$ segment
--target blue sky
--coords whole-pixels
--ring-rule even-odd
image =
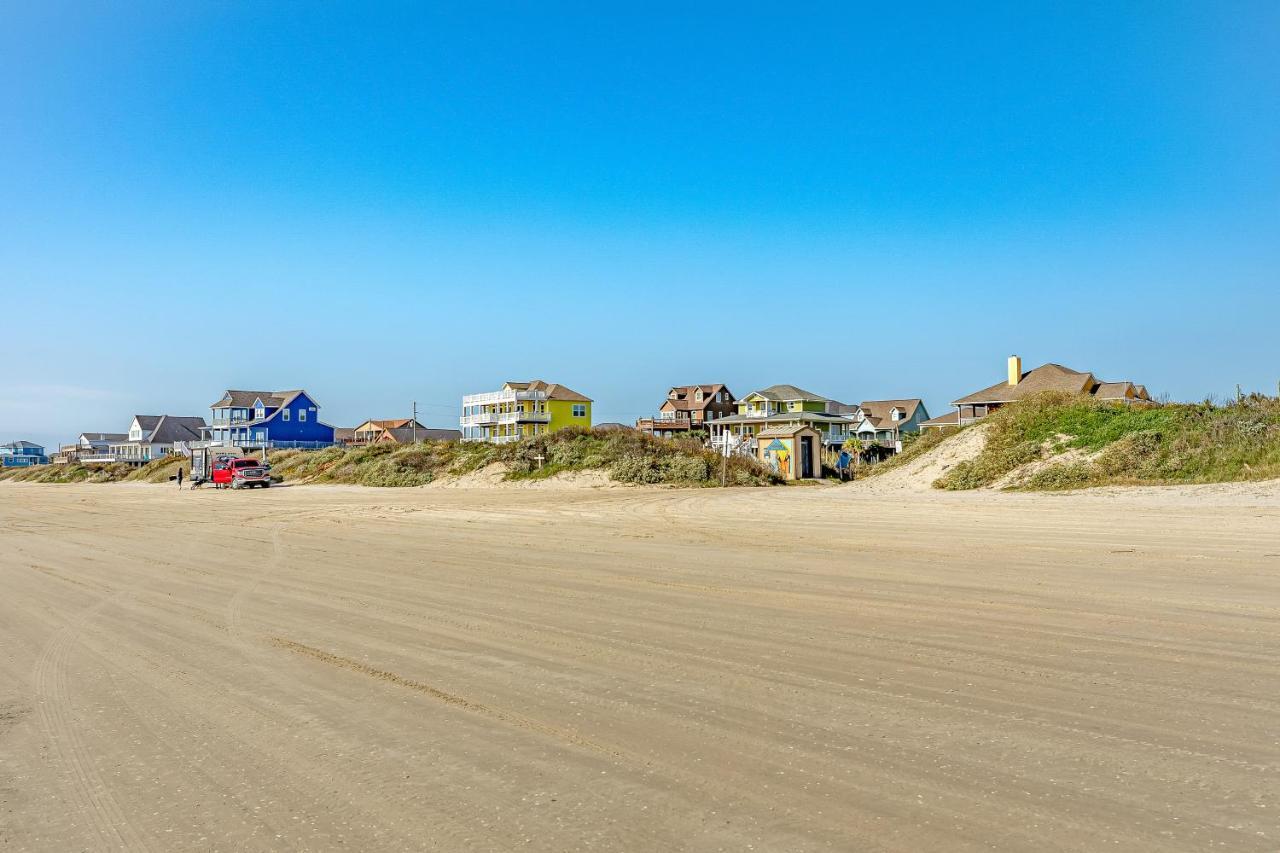
[[[777,4],[637,4],[608,12],[599,4],[23,4],[6,10],[0,33],[0,284],[10,306],[0,332],[0,437],[57,442],[84,430],[123,430],[134,413],[204,414],[225,387],[310,389],[334,425],[405,414],[412,399],[431,425],[453,425],[459,395],[534,376],[564,383],[597,399],[596,420],[630,420],[655,408],[669,384],[725,381],[738,393],[785,381],[846,401],[921,395],[936,415],[956,396],[1001,379],[1009,353],[1143,382],[1155,393],[1190,399],[1277,387],[1280,363],[1280,4],[1154,3],[931,5],[835,4],[782,14]]]

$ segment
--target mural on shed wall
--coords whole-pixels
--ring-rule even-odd
[[[782,476],[790,476],[793,453],[792,443],[790,439],[785,440],[775,438],[765,447],[764,454],[766,463],[777,473]]]

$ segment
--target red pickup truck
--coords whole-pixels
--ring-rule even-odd
[[[253,458],[215,459],[212,468],[212,481],[216,487],[229,486],[234,489],[257,487],[269,488],[271,484],[268,468]]]

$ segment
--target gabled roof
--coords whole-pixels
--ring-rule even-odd
[[[233,407],[240,408],[252,408],[254,403],[260,400],[269,408],[278,408],[286,405],[299,395],[305,393],[302,389],[279,391],[261,391],[228,389],[220,400],[211,405],[211,408]]]
[[[1013,402],[1043,391],[1059,391],[1073,393],[1087,393],[1096,383],[1092,374],[1076,371],[1054,363],[1049,363],[1023,373],[1018,385],[1009,385],[1005,380],[954,401],[952,405]]]
[[[867,417],[878,425],[879,421],[891,424],[909,420],[915,416],[917,410],[922,404],[922,400],[918,398],[871,401],[864,401],[859,405]],[[905,413],[900,421],[894,422],[890,416],[893,408],[901,409]]]
[[[1124,381],[1122,382],[1100,382],[1093,390],[1093,395],[1099,399],[1124,399],[1137,397],[1136,387],[1132,382]]]
[[[757,438],[785,437],[794,435],[803,430],[813,430],[814,428],[806,424],[796,424],[794,425],[780,425],[768,427],[758,433]]]
[[[672,408],[679,410],[697,410],[704,409],[714,402],[715,394],[722,391],[728,393],[729,402],[733,402],[733,397],[724,384],[706,384],[700,385],[676,386],[672,387],[662,405],[665,407],[669,404]],[[696,393],[700,388],[704,397],[700,401],[696,399]],[[678,396],[672,397],[672,392]]]
[[[1012,386],[1003,381],[955,401],[953,405],[1015,402],[1037,393],[1048,391],[1089,394],[1100,399],[1149,399],[1145,388],[1129,381],[1107,382],[1098,380],[1092,373],[1076,371],[1055,363],[1048,363],[1022,374],[1018,384]],[[1140,387],[1143,394],[1137,394]]]
[[[142,415],[135,415],[134,419],[145,434],[153,430],[164,416]]]
[[[79,439],[84,441],[95,442],[124,441],[128,438],[128,433],[115,433],[93,432],[91,433],[81,433]]]
[[[415,422],[412,418],[401,418],[399,419],[387,419],[377,420],[373,419],[363,422],[354,429],[358,431],[370,431],[380,429],[386,429],[411,428]],[[418,430],[427,429],[421,422],[417,422]]]
[[[591,399],[563,385],[556,383],[548,383],[540,379],[536,379],[528,382],[504,382],[504,387],[519,391],[527,390],[544,392],[549,400],[558,400],[578,402],[593,402]]]
[[[825,402],[832,402],[827,398],[792,385],[780,384],[749,393],[744,399],[749,399],[753,397],[760,397],[770,401],[781,402],[802,401]]]
[[[39,449],[43,449],[43,446],[24,440],[18,440],[16,441],[0,444],[0,447],[15,449],[28,449],[32,448]]]
[[[167,416],[162,416],[159,422],[149,436],[148,442],[158,444],[171,444],[177,442],[197,441],[201,439],[201,431],[206,425],[203,418],[191,416]]]

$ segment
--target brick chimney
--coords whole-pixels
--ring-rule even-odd
[[[1020,356],[1012,355],[1008,359],[1008,386],[1016,386],[1020,382],[1022,371]]]

